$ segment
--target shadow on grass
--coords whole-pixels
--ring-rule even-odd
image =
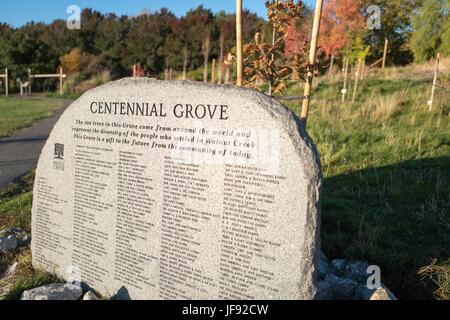
[[[325,179],[322,206],[322,248],[332,258],[343,257],[361,259],[380,266],[382,271],[382,281],[401,299],[431,299],[437,287],[422,279],[418,274],[420,268],[430,264],[435,257],[439,261],[446,261],[450,256],[450,157],[413,160],[384,167],[366,169]]]

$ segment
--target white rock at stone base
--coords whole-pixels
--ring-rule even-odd
[[[81,297],[82,293],[81,287],[75,285],[69,284],[58,284],[56,283],[45,286],[40,287],[23,292],[21,300],[77,300]]]
[[[398,300],[395,296],[390,290],[383,286],[375,291],[372,295],[369,300]]]
[[[317,276],[319,280],[324,280],[326,276],[326,275],[330,273],[330,269],[329,262],[326,256],[321,249],[319,252],[318,267],[317,272]]]
[[[331,267],[334,273],[338,275],[343,275],[346,265],[346,260],[342,259],[336,259],[331,261]]]
[[[365,300],[363,301],[369,300],[372,295],[374,291],[368,288],[367,285],[359,285],[355,290],[353,300]]]
[[[359,283],[363,283],[364,284],[366,282],[369,275],[367,272],[369,265],[368,263],[364,261],[355,260],[351,260],[347,262],[346,261],[344,275],[345,277],[353,280]]]
[[[131,300],[131,298],[128,291],[126,287],[122,286],[124,287],[119,288],[117,292],[111,298],[111,300],[125,300],[123,301]]]
[[[354,300],[398,300],[395,296],[387,287],[383,285],[378,289],[370,289],[365,285],[359,285],[355,290]]]
[[[17,241],[17,246],[19,247],[23,247],[27,245],[31,242],[31,236],[25,232],[25,231],[20,228],[14,227],[10,227],[0,231],[0,238],[5,238],[9,236],[13,235],[16,237]]]
[[[367,271],[369,263],[358,260],[351,260],[347,261],[343,259],[336,259],[329,263],[325,254],[320,250],[318,260],[318,268],[317,272],[319,280],[316,285],[316,291],[315,300],[367,300],[398,300],[395,296],[385,285],[381,284],[380,288],[376,289],[369,289],[366,282],[368,276]]]
[[[319,281],[316,286],[316,290],[315,300],[333,300],[334,296],[333,287],[330,282],[326,281]]]
[[[10,235],[5,238],[0,238],[0,253],[6,253],[12,251],[13,251],[18,248],[18,243],[17,239],[15,235]]]
[[[27,234],[28,235],[23,236],[22,238],[18,240],[18,243],[19,247],[23,247],[28,245],[31,241],[31,236]]]
[[[88,292],[84,295],[83,300],[90,300],[94,301],[95,300],[101,300],[91,291]]]
[[[331,284],[333,293],[336,300],[350,300],[353,298],[355,290],[357,286],[357,282],[351,279],[346,278],[337,276],[333,274],[330,274],[326,276],[325,280]]]
[[[3,273],[3,278],[5,278],[13,275],[16,271],[17,270],[18,262],[16,262],[14,263],[8,267],[4,274]]]

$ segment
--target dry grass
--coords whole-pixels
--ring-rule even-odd
[[[437,287],[436,291],[434,293],[437,298],[441,300],[450,300],[450,266],[449,268],[450,261],[447,262],[447,265],[438,265],[435,258],[430,265],[425,267],[420,270],[419,274],[425,279],[431,280]]]
[[[370,113],[370,118],[372,121],[385,120],[394,116],[398,114],[401,110],[402,105],[407,98],[409,93],[409,89],[405,89],[401,91],[387,96],[382,96],[374,97],[375,102],[373,108]]]
[[[44,285],[60,281],[57,277],[48,273],[39,270],[35,270],[32,266],[32,257],[30,248],[24,248],[17,253],[8,255],[5,260],[11,263],[14,261],[19,263],[14,274],[6,278],[0,279],[0,288],[3,288],[6,293],[0,299],[9,300],[15,300],[19,299],[23,291],[38,287]]]

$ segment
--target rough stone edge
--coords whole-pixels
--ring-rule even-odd
[[[320,251],[320,239],[321,209],[320,196],[322,188],[323,179],[321,167],[320,156],[316,146],[308,134],[304,125],[296,115],[285,106],[273,98],[263,93],[247,88],[228,85],[221,85],[191,81],[171,81],[159,80],[151,78],[136,78],[128,77],[105,84],[89,90],[77,99],[65,110],[60,119],[73,108],[79,103],[100,91],[118,86],[123,87],[129,85],[135,86],[139,84],[152,84],[172,86],[184,86],[198,89],[202,87],[213,90],[222,89],[221,95],[234,93],[248,99],[257,101],[261,107],[277,120],[281,128],[285,130],[292,141],[302,163],[303,168],[309,168],[302,171],[306,180],[310,182],[307,187],[307,192],[314,196],[308,198],[305,231],[303,239],[303,248],[300,248],[301,258],[305,262],[303,268],[300,272],[299,285],[300,283],[298,300],[312,300],[315,296],[317,276],[318,259]],[[55,125],[49,136],[48,141],[52,138],[54,131],[60,122],[59,120]],[[301,276],[307,274],[312,274],[308,279],[303,279]],[[36,264],[32,255],[32,266],[39,268]],[[41,153],[40,154],[36,172],[40,166]],[[313,261],[308,261],[307,256],[314,256]],[[289,127],[284,126],[283,122],[291,124]],[[313,175],[315,171],[319,174],[317,176]],[[35,199],[34,194],[34,187],[33,190],[33,199]],[[317,211],[317,215],[313,214]]]

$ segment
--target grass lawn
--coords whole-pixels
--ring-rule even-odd
[[[341,103],[340,91],[342,84],[339,80],[322,80],[312,102],[312,110],[308,124],[308,131],[319,148],[325,178],[322,201],[322,248],[330,258],[348,258],[363,259],[381,267],[382,281],[401,299],[450,299],[450,105],[447,101],[450,97],[438,92],[435,107],[431,113],[427,109],[430,87],[428,78],[415,69],[403,68],[372,76],[362,82],[358,97],[354,103]],[[0,193],[0,229],[7,226],[17,226],[29,231],[33,176],[28,175]],[[8,259],[21,262],[21,270],[8,297],[17,298],[22,290],[34,285],[51,281],[53,277],[33,271],[30,266],[29,250],[24,250],[16,256]],[[302,88],[297,85],[290,85],[287,94],[302,94]],[[291,103],[289,107],[299,114],[299,104]]]
[[[34,173],[30,173],[10,185],[6,188],[0,191],[0,230],[10,226],[16,226],[21,228],[30,233],[31,231],[31,225],[32,189],[34,178]],[[52,275],[48,274],[33,269],[31,263],[31,251],[29,247],[20,249],[20,251],[7,255],[4,259],[0,259],[0,275],[4,272],[8,266],[15,262],[18,262],[17,273],[11,278],[5,279],[0,279],[0,287],[8,288],[7,293],[2,297],[0,293],[0,299],[19,299],[22,292],[29,289],[54,282],[57,278]]]
[[[59,100],[43,98],[35,98],[31,99],[25,98],[17,98],[9,97],[11,98],[0,97],[0,137],[6,137],[18,129],[29,126],[37,120],[51,116],[54,110],[62,106],[62,102]]]
[[[51,116],[54,110],[62,106],[62,102],[59,100],[44,98],[28,98],[0,97],[0,137],[4,137],[8,136],[18,129],[29,126],[36,121]],[[30,232],[31,211],[32,199],[32,190],[34,175],[30,174],[23,177],[5,189],[0,190],[0,230],[10,226],[16,226]],[[8,293],[1,298],[12,299],[18,299],[22,291],[30,288],[35,287],[41,284],[48,283],[55,279],[53,276],[40,272],[34,271],[31,266],[31,253],[29,248],[25,248],[14,254],[10,254],[3,259],[0,259],[0,275],[12,263],[16,261],[19,263],[17,275],[6,282],[0,279],[0,287],[8,287]]]

